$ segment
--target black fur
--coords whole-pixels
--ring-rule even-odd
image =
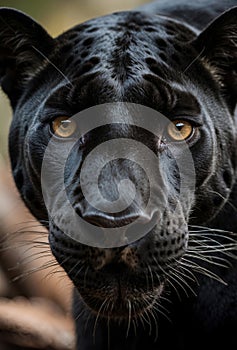
[[[203,347],[214,349],[237,348],[236,328],[237,324],[237,292],[236,233],[237,218],[236,173],[236,120],[235,111],[237,99],[237,12],[236,1],[198,0],[193,3],[182,0],[170,1],[161,0],[129,12],[121,12],[90,20],[73,28],[54,39],[38,24],[21,12],[6,8],[0,8],[0,80],[2,88],[11,101],[13,116],[9,138],[9,148],[14,178],[22,198],[35,217],[49,229],[49,239],[52,251],[75,285],[73,312],[76,322],[79,350],[158,349],[194,350]],[[51,131],[52,120],[59,116],[70,116],[89,107],[108,102],[129,102],[142,104],[162,113],[171,120],[183,118],[195,126],[196,134],[189,142],[196,172],[195,198],[187,191],[185,197],[179,200],[177,166],[168,152],[164,140],[161,146],[147,130],[110,125],[91,131],[68,159],[66,177],[69,197],[78,214],[99,226],[113,227],[136,217],[135,208],[109,216],[102,215],[84,201],[78,177],[84,159],[94,147],[111,138],[132,138],[144,144],[156,154],[161,154],[159,166],[161,176],[168,177],[163,189],[168,202],[161,228],[159,224],[142,239],[130,245],[118,248],[104,249],[89,247],[74,241],[57,228],[49,216],[42,197],[41,180],[41,167],[45,149],[52,135]],[[137,184],[142,194],[149,187],[142,170],[126,161],[120,161],[106,168],[101,187],[108,199],[114,200],[117,191],[112,181],[120,181],[126,174]],[[172,216],[172,200],[180,205],[177,217]],[[104,308],[102,303],[108,299],[109,303]],[[61,148],[63,143],[57,140]]]

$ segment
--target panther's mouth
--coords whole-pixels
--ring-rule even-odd
[[[73,241],[61,232],[55,226],[51,226],[49,238],[52,251],[59,263],[63,267],[74,284],[86,306],[96,316],[108,319],[122,319],[126,320],[144,315],[150,310],[159,309],[159,303],[161,295],[163,295],[169,282],[170,269],[175,269],[181,258],[185,253],[187,247],[188,233],[182,227],[171,233],[167,230],[161,232],[157,239],[156,230],[152,230],[145,238],[130,245],[111,249],[93,248]]]
[[[163,292],[165,284],[165,277],[161,275],[155,275],[150,269],[150,275],[147,269],[132,270],[121,263],[112,263],[97,271],[87,267],[87,270],[83,277],[81,276],[76,280],[75,276],[71,276],[78,291],[87,307],[98,317],[113,319],[127,320],[130,318],[134,318],[138,317],[154,307],[158,302],[160,297]]]
[[[135,281],[134,282],[132,276],[125,278],[122,276],[118,276],[107,280],[102,287],[98,288],[78,285],[77,289],[85,304],[90,308],[91,312],[102,318],[123,319],[136,318],[150,310],[156,305],[164,289],[165,282],[155,285],[148,280],[144,281],[144,277],[140,276],[134,277]],[[136,279],[140,279],[139,283],[136,283]]]

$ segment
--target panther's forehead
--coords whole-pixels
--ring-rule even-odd
[[[66,84],[70,81],[69,88],[63,89],[62,95],[57,93],[52,97],[54,101],[58,99],[59,103],[70,91],[68,99],[71,105],[76,104],[75,112],[93,105],[116,101],[125,101],[144,104],[153,108],[159,108],[161,112],[167,111],[167,100],[175,100],[170,94],[174,95],[176,90],[173,83],[178,83],[186,93],[190,91],[185,86],[182,73],[195,57],[196,52],[191,49],[188,44],[196,35],[195,31],[190,27],[180,22],[161,15],[153,16],[143,12],[120,12],[91,20],[76,26],[55,39],[56,49],[52,54],[50,60],[46,62],[41,71],[43,77],[51,78],[53,86],[66,77]],[[53,87],[48,94],[53,95]],[[184,100],[179,95],[179,101]],[[164,109],[161,104],[165,104]]]
[[[75,27],[57,38],[58,53],[61,59],[62,70],[69,74],[71,79],[93,72],[100,70],[101,74],[105,73],[109,74],[111,78],[123,83],[129,78],[135,79],[145,73],[152,72],[159,75],[160,79],[166,77],[172,69],[169,67],[176,67],[182,63],[180,56],[184,50],[184,44],[191,40],[195,37],[195,33],[192,29],[181,23],[175,20],[169,19],[164,16],[152,16],[143,12],[121,12],[94,19],[89,21]]]

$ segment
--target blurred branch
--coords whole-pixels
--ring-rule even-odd
[[[11,344],[15,344],[25,348],[64,350],[73,349],[75,340],[74,331],[74,324],[70,316],[70,311],[72,284],[52,255],[48,242],[48,233],[30,214],[23,204],[13,182],[8,166],[0,158],[0,279],[0,349],[4,340]]]

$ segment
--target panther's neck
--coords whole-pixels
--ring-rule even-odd
[[[233,232],[237,232],[237,180],[234,186],[229,199],[217,216],[211,221],[209,222],[207,226],[214,228],[221,229]]]

